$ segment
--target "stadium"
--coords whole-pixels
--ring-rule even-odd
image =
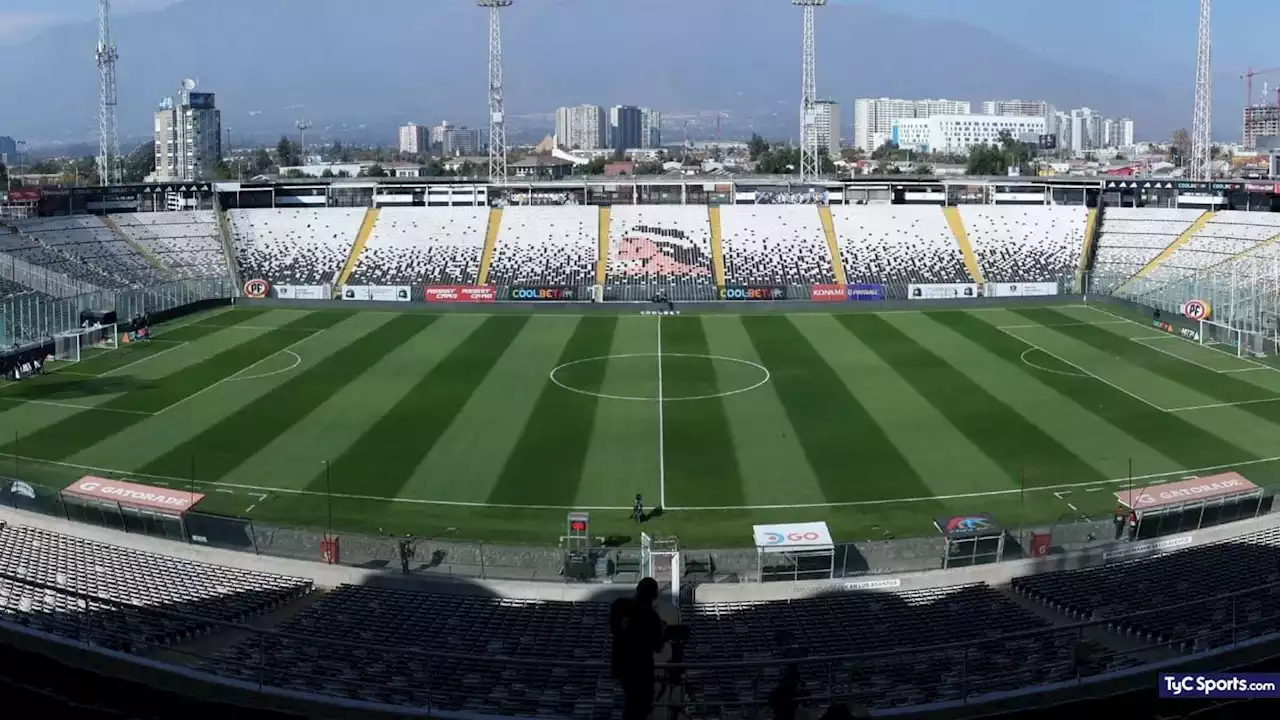
[[[1279,214],[1237,210],[1242,184],[1198,207],[1201,187],[1134,189],[1042,180],[988,184],[988,203],[943,205],[955,189],[936,181],[831,183],[803,188],[765,177],[717,185],[718,203],[697,196],[702,184],[652,188],[593,185],[280,184],[162,188],[182,210],[96,213],[95,207],[146,206],[138,187],[88,188],[32,197],[28,217],[4,222],[6,377],[0,394],[4,627],[20,644],[62,658],[102,653],[123,678],[158,663],[200,696],[321,716],[356,707],[376,714],[609,716],[621,697],[608,672],[608,601],[644,575],[660,580],[669,621],[690,627],[681,691],[659,700],[693,716],[723,716],[766,705],[783,672],[774,631],[785,627],[803,652],[804,703],[853,702],[879,716],[1008,712],[1150,687],[1151,673],[1201,662],[1247,666],[1271,655],[1279,622],[1274,495],[1280,368],[1275,362]],[[636,198],[681,192],[697,203],[641,204]]]

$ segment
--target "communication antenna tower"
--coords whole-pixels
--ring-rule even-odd
[[[298,120],[295,125],[300,132],[301,145],[299,154],[301,160],[305,165],[306,161],[306,148],[305,135],[307,130],[313,127],[313,122],[306,120]]]
[[[1199,0],[1199,11],[1194,113],[1193,122],[1191,159],[1189,173],[1191,180],[1208,181],[1211,177],[1211,129],[1212,89],[1211,22],[1211,0]]]
[[[816,178],[821,174],[821,161],[819,153],[819,140],[817,132],[817,98],[815,39],[815,8],[828,4],[826,0],[791,0],[793,5],[801,7],[803,12],[802,88],[800,170],[801,181],[805,182]]]
[[[508,175],[502,59],[501,10],[512,5],[514,0],[477,0],[477,5],[488,10],[489,20],[488,87],[489,139],[489,179],[491,183],[506,184]]]
[[[99,0],[99,34],[95,55],[100,77],[99,122],[99,150],[96,162],[100,181],[103,185],[117,185],[122,183],[122,167],[118,135],[116,63],[118,59],[117,49],[112,39],[110,20],[111,0]]]

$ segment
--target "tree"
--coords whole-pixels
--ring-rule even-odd
[[[139,183],[155,171],[155,154],[156,146],[154,141],[150,141],[141,144],[136,148],[124,159],[123,168],[123,178],[126,183]]]
[[[966,170],[967,174],[978,176],[992,176],[1005,174],[1007,168],[1004,164],[1004,154],[1000,149],[989,145],[982,144],[974,146],[970,150]]]
[[[758,160],[761,156],[770,151],[770,145],[760,135],[753,133],[748,145],[749,159],[754,162]]]
[[[662,162],[646,162],[637,164],[635,168],[635,175],[655,175],[664,173]]]
[[[274,166],[270,153],[264,148],[259,148],[254,154],[253,159],[250,165],[250,171],[251,175],[257,175],[269,173]]]
[[[278,162],[281,167],[288,166],[296,166],[301,164],[302,160],[301,155],[298,149],[286,136],[282,136],[277,145],[276,152]]]
[[[229,164],[225,159],[219,159],[215,168],[215,180],[222,181],[229,181],[235,177],[235,173]]]
[[[295,168],[291,168],[285,172],[284,177],[292,179],[302,178],[305,177],[304,173],[299,169]]]
[[[1172,140],[1172,162],[1176,165],[1182,165],[1190,155],[1192,147],[1191,139],[1188,131],[1184,128],[1180,128],[1174,132]]]
[[[873,151],[870,158],[874,160],[891,159],[899,159],[899,146],[891,140],[884,143]]]
[[[321,178],[331,178],[335,177],[334,171],[330,168],[326,168],[321,174]]]
[[[8,188],[8,170],[5,164],[0,163],[0,187]]]
[[[933,174],[933,170],[929,165],[922,163],[914,165],[913,174],[923,176],[929,176]]]
[[[381,164],[373,164],[367,169],[365,173],[367,177],[386,177],[386,172]]]
[[[586,164],[578,167],[578,174],[590,176],[603,175],[606,163],[605,158],[595,158]]]

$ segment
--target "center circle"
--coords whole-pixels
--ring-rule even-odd
[[[650,353],[627,353],[579,359],[564,363],[552,369],[549,376],[551,381],[562,389],[575,393],[613,400],[656,402],[668,402],[715,399],[745,393],[765,385],[771,378],[770,371],[761,364],[741,359],[707,354],[654,352]],[[588,390],[573,385],[575,369],[588,367],[595,363],[630,360],[655,357],[661,363],[662,373],[666,378],[660,383],[657,362],[644,370],[643,380],[655,389],[649,394],[613,394]],[[706,360],[735,368],[732,372],[743,376],[740,387],[730,390],[712,393],[670,394],[671,384],[670,377],[681,378],[678,365],[691,359]],[[716,371],[717,380],[721,373]],[[678,388],[682,380],[676,383]]]

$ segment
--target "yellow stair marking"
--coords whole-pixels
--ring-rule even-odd
[[[159,259],[123,231],[110,215],[103,215],[101,219],[104,225],[106,225],[118,239],[124,242],[145,259],[155,268],[161,270],[169,270]]]
[[[708,206],[708,217],[710,225],[712,258],[714,279],[717,287],[725,287],[725,273],[724,258],[722,248],[721,223],[720,210],[719,206]]]
[[[1164,262],[1189,241],[1193,235],[1201,229],[1214,217],[1214,213],[1210,211],[1205,211],[1185,230],[1158,255],[1149,262],[1131,278],[1122,285],[1118,291],[1123,291],[1136,280],[1144,278],[1156,267]]]
[[[984,283],[985,279],[971,245],[958,208],[954,207],[944,207],[943,211],[949,226],[962,252],[966,268],[973,281],[977,283]]]
[[[1218,262],[1212,264],[1200,269],[1197,273],[1202,273],[1205,271],[1221,267],[1254,253],[1267,246],[1275,244],[1280,244],[1280,233],[1255,245]]]
[[[846,276],[839,251],[833,218],[829,206],[821,204],[818,209],[832,260],[835,282],[841,285],[847,285]]]
[[[599,255],[596,268],[596,285],[604,286],[606,280],[608,256],[610,244],[610,220],[611,208],[607,206],[599,206],[599,226],[598,235]]]
[[[345,265],[333,289],[335,293],[340,292],[341,286],[345,284],[354,270],[373,231],[379,216],[379,209],[375,208],[366,211],[366,213]]]
[[[1095,234],[1099,212],[1098,208],[1094,208],[1089,211],[1081,253],[1078,263],[1076,278],[1076,285],[1077,291],[1083,293],[1085,289],[1085,275],[1095,239]]]
[[[494,207],[490,210],[486,237],[481,264],[477,280],[477,287],[486,285],[493,255],[500,231],[503,212],[501,208]]]

